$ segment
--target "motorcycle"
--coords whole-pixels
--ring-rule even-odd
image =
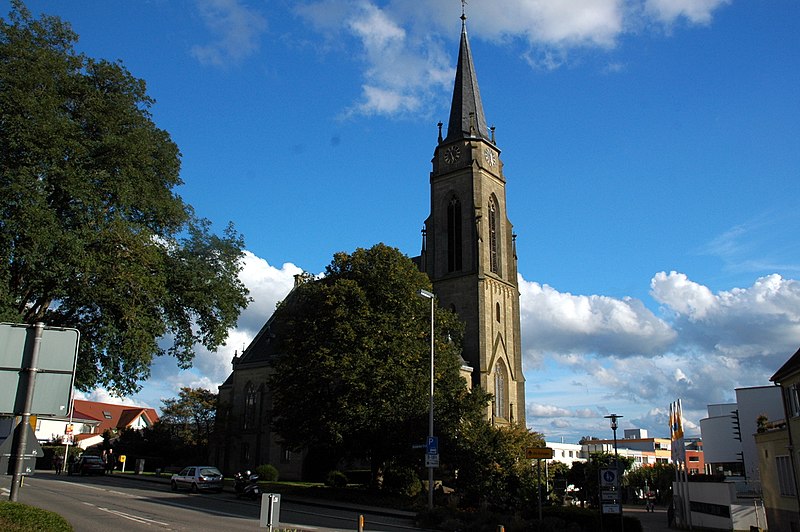
[[[259,475],[248,471],[238,472],[234,475],[234,488],[237,498],[249,498],[253,500],[260,498],[261,494],[261,490],[258,484]]]

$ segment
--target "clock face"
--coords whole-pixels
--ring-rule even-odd
[[[459,160],[461,156],[461,151],[459,147],[454,145],[447,148],[444,154],[444,161],[448,164],[452,164]]]
[[[487,163],[491,166],[495,166],[495,165],[497,161],[496,155],[493,151],[488,148],[484,148],[484,157]]]

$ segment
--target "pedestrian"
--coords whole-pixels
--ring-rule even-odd
[[[109,449],[105,458],[105,470],[107,474],[112,474],[115,467],[115,462],[116,458],[113,454],[113,450]]]
[[[64,462],[63,461],[63,457],[59,454],[55,454],[54,456],[53,463],[56,475],[60,475],[62,471]]]
[[[71,476],[73,472],[75,460],[75,458],[74,454],[70,453],[69,454],[67,460],[67,474]]]

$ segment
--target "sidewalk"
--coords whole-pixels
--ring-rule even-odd
[[[624,506],[623,511],[624,515],[630,516],[639,519],[642,524],[642,530],[645,532],[666,532],[676,530],[670,529],[667,525],[667,512],[665,508],[657,506],[653,512],[647,512],[643,506]]]

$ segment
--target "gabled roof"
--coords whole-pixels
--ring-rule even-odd
[[[144,416],[150,426],[157,421],[159,417],[154,409],[134,406],[95,402],[75,399],[74,404],[74,412],[80,413],[81,417],[99,421],[98,431],[102,432],[108,429],[122,429],[130,427],[140,416]]]
[[[778,383],[795,373],[800,372],[800,348],[789,359],[769,380],[773,382]]]
[[[466,138],[480,137],[490,142],[489,132],[484,113],[466,30],[466,16],[462,14],[462,30],[458,60],[447,134],[445,142]]]

